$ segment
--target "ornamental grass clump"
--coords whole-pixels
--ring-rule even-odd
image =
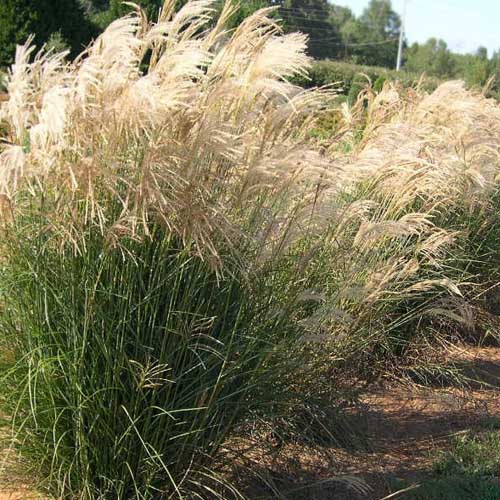
[[[13,445],[19,448],[49,492],[66,498],[208,498],[240,495],[227,481],[232,464],[225,446],[243,429],[256,428],[255,421],[283,425],[282,437],[307,425],[330,431],[320,419],[322,398],[350,396],[361,380],[393,370],[422,339],[429,345],[443,318],[464,322],[484,272],[497,258],[500,107],[451,81],[429,96],[386,83],[378,95],[365,88],[355,105],[328,106],[335,96],[329,88],[304,90],[290,82],[307,75],[306,38],[300,34],[283,35],[267,9],[260,10],[231,31],[224,29],[237,7],[229,0],[216,20],[212,0],[191,1],[175,13],[175,0],[166,0],[156,20],[148,20],[141,8],[116,21],[72,63],[61,53],[34,50],[30,40],[19,48],[6,82],[9,99],[0,106],[1,353],[11,368],[2,372],[2,408],[11,417]],[[335,114],[335,137],[318,144],[311,137],[322,112]]]
[[[337,111],[338,129],[330,142],[324,140],[322,146],[328,148],[331,170],[337,172],[338,184],[325,190],[321,195],[338,202],[330,205],[329,220],[331,224],[325,226],[326,245],[315,251],[316,262],[308,275],[310,285],[324,312],[317,314],[313,328],[323,327],[323,332],[340,340],[346,347],[341,358],[356,360],[356,370],[363,366],[364,373],[392,372],[405,362],[405,352],[415,353],[415,344],[436,345],[436,336],[448,331],[471,331],[491,328],[489,324],[495,319],[476,306],[485,306],[494,312],[498,291],[498,182],[500,178],[500,106],[476,92],[466,91],[462,82],[446,82],[429,96],[417,89],[404,90],[398,85],[387,83],[378,95],[367,89],[354,108],[343,104]],[[341,366],[343,371],[353,364],[348,362]]]
[[[116,21],[73,63],[65,63],[65,53],[36,52],[30,42],[19,48],[8,81],[9,101],[3,105],[0,118],[7,128],[2,145],[2,193],[8,197],[16,214],[32,210],[32,197],[42,194],[46,212],[50,206],[50,223],[65,233],[64,241],[72,242],[78,252],[82,225],[96,227],[111,245],[118,246],[121,239],[148,236],[150,224],[157,224],[178,237],[198,255],[216,266],[220,264],[215,238],[225,239],[231,246],[238,239],[239,210],[265,188],[276,193],[293,183],[296,188],[324,174],[324,163],[312,149],[304,145],[303,137],[308,127],[308,114],[326,101],[329,91],[304,91],[286,80],[307,70],[306,37],[299,34],[281,35],[279,27],[267,15],[271,11],[264,9],[244,21],[234,32],[227,33],[223,27],[236,8],[228,1],[216,25],[210,25],[212,0],[191,1],[175,14],[173,1],[166,1],[157,22],[151,24],[140,10]],[[31,197],[19,196],[28,191]]]
[[[13,367],[2,375],[4,409],[11,418],[13,440],[50,493],[65,498],[205,498],[213,494],[237,494],[221,480],[218,452],[226,439],[254,415],[270,415],[285,397],[293,369],[290,357],[296,345],[298,327],[292,320],[293,295],[300,277],[296,275],[278,295],[272,292],[273,261],[302,234],[290,221],[301,221],[314,201],[315,184],[328,177],[324,159],[304,140],[311,112],[330,98],[330,91],[304,91],[287,80],[307,70],[306,37],[297,33],[283,36],[265,8],[244,21],[233,33],[224,29],[236,7],[228,0],[217,22],[212,22],[212,0],[191,1],[175,13],[175,0],[166,0],[157,20],[150,22],[139,8],[115,22],[74,62],[66,62],[65,53],[36,52],[30,40],[18,50],[7,80],[9,98],[1,107],[0,183],[2,222],[2,286],[1,345]]]

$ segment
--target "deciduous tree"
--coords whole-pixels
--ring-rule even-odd
[[[417,73],[424,73],[441,78],[450,78],[454,76],[456,71],[456,62],[445,41],[440,39],[431,38],[423,44],[414,43],[407,51],[407,59],[404,67],[409,71]]]
[[[332,58],[341,53],[342,41],[341,35],[336,26],[332,23],[330,18],[331,14],[330,5],[327,0],[277,0],[268,2],[271,5],[280,5],[279,15],[283,20],[285,30],[289,32],[298,31],[305,33],[309,36],[309,51],[310,55],[316,58]]]
[[[399,15],[394,11],[390,0],[371,0],[369,4],[352,28],[351,33],[351,40],[354,45],[352,49],[353,56],[356,62],[364,64],[391,67],[395,65],[397,57],[398,45],[398,40],[401,27],[401,20]]]

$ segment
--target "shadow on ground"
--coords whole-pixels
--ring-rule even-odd
[[[455,352],[451,361],[462,371],[466,384],[463,388],[450,385],[419,387],[404,385],[382,385],[370,388],[362,398],[362,405],[346,410],[344,417],[349,429],[356,429],[365,436],[363,442],[368,444],[354,450],[348,446],[329,445],[321,446],[321,441],[308,448],[302,444],[284,443],[274,457],[254,454],[250,463],[238,472],[245,493],[253,500],[269,498],[274,495],[285,500],[379,500],[392,493],[412,485],[422,485],[417,489],[392,497],[416,500],[440,498],[458,500],[500,500],[500,486],[494,478],[486,481],[480,476],[441,478],[433,474],[433,463],[437,453],[447,449],[455,437],[467,432],[480,432],[500,423],[500,348],[469,348]]]

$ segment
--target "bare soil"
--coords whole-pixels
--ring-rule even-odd
[[[379,500],[396,492],[395,485],[397,480],[416,485],[431,474],[433,463],[438,453],[447,449],[452,439],[461,433],[471,431],[479,432],[488,428],[494,419],[500,420],[500,348],[480,348],[467,346],[455,348],[449,355],[449,360],[460,366],[469,380],[467,387],[420,387],[408,384],[384,384],[370,387],[362,398],[361,406],[353,409],[348,416],[353,430],[365,435],[368,441],[355,450],[350,443],[344,448],[335,444],[321,449],[314,445],[309,449],[303,445],[287,444],[280,458],[270,460],[266,457],[254,458],[254,462],[263,464],[259,474],[269,485],[260,491],[251,494],[249,498],[261,498],[272,489],[281,492],[286,500]],[[356,491],[356,479],[361,479],[370,490]],[[405,498],[403,493],[390,498]],[[352,480],[355,487],[348,486]]]

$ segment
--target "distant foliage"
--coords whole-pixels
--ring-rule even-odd
[[[431,75],[439,77],[453,76],[455,69],[455,61],[452,54],[449,50],[446,43],[442,40],[432,38],[423,44],[414,43],[407,51],[405,67],[408,71],[421,73],[426,72]]]
[[[431,38],[423,44],[414,43],[407,51],[405,67],[409,72],[420,73],[443,79],[462,79],[471,87],[484,87],[490,78],[495,77],[488,94],[491,96],[500,97],[500,90],[499,83],[500,73],[499,52],[493,53],[491,59],[488,58],[488,50],[484,47],[479,47],[475,54],[457,54],[450,51],[445,41],[440,39]]]
[[[346,33],[347,37],[346,43],[353,44],[348,48],[348,52],[353,60],[358,63],[388,67],[394,67],[396,62],[398,49],[398,40],[401,27],[401,20],[399,16],[392,8],[391,0],[372,0],[359,19],[357,19],[351,26],[350,31]]]
[[[140,6],[147,14],[149,16],[153,19],[158,16],[158,14],[163,4],[163,0],[136,0],[136,4]],[[122,16],[126,14],[131,11],[131,6],[126,4],[121,0],[111,0],[109,4],[109,10],[114,19]]]
[[[71,48],[73,55],[77,54],[83,46],[87,44],[95,33],[92,24],[86,16],[82,4],[77,0],[1,0],[0,5],[0,67],[8,65],[13,62],[16,44],[24,43],[30,34],[34,34],[36,45],[40,46],[47,42],[53,33],[58,32]]]
[[[52,33],[49,38],[47,42],[47,47],[49,50],[51,49],[56,52],[62,52],[70,49],[66,41],[62,35],[60,31],[55,31],[57,32]]]
[[[341,53],[342,37],[338,26],[331,22],[330,17],[330,6],[327,0],[283,0],[276,2],[267,2],[271,4],[275,3],[281,6],[279,13],[284,22],[284,27],[286,31],[301,31],[309,36],[309,52],[311,56],[320,59],[330,57],[338,57]]]
[[[406,87],[417,85],[421,79],[420,73],[411,73],[403,71],[399,72],[382,67],[358,65],[350,63],[338,61],[323,60],[314,62],[309,72],[309,80],[305,79],[301,81],[302,84],[309,87],[330,85],[335,83],[339,84],[340,92],[345,95],[354,95],[353,86],[358,89],[356,96],[363,87],[370,83],[375,86],[375,90],[381,90],[383,84],[386,80],[399,81]],[[433,90],[438,86],[439,80],[435,78],[430,77],[423,80],[423,87],[427,90]]]
[[[247,17],[262,8],[277,7],[276,12],[268,14],[271,18],[280,19],[284,33],[301,32],[309,36],[308,54],[316,59],[340,60],[360,65],[395,69],[401,25],[401,19],[391,0],[370,0],[363,12],[357,17],[350,9],[327,0],[243,0],[227,24],[228,30],[237,27]],[[71,50],[72,56],[107,27],[112,21],[133,11],[132,4],[120,0],[1,0],[0,5],[0,67],[11,64],[14,56],[16,44],[22,44],[30,34],[36,34],[35,43],[40,46],[54,36]],[[463,79],[470,87],[483,87],[492,75],[497,77],[488,90],[490,96],[500,97],[500,72],[497,53],[493,53],[489,59],[486,47],[480,47],[476,54],[458,54],[451,52],[444,40],[431,38],[424,43],[415,43],[410,46],[404,40],[403,65],[408,73],[423,74],[441,79]],[[151,19],[156,19],[165,0],[134,0]],[[213,0],[211,7],[218,15],[222,10],[225,0]],[[170,0],[177,10],[185,6],[188,0]]]

